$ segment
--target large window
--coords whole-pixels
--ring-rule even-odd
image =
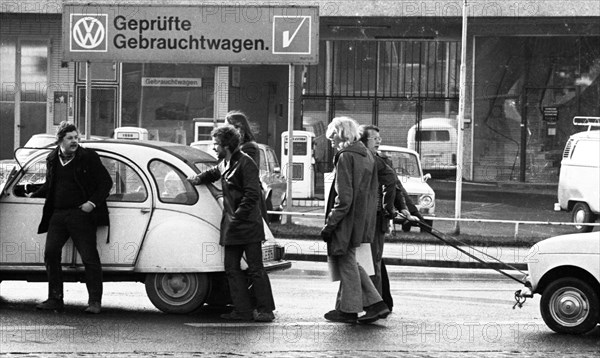
[[[459,42],[451,41],[332,41],[331,46],[321,46],[321,57],[326,60],[317,65],[308,67],[306,95],[325,95],[359,97],[403,97],[454,98],[458,96],[459,87],[458,80],[458,72],[460,61]],[[327,72],[327,59],[331,60],[332,70]]]
[[[600,116],[600,36],[579,37],[569,36],[550,37],[477,37],[475,43],[474,114],[474,158],[478,159],[474,169],[474,180],[489,180],[493,181],[518,180],[549,183],[557,182],[562,150],[569,136],[581,129],[572,125],[573,116]]]
[[[148,129],[150,139],[190,144],[194,139],[194,118],[212,118],[214,114],[214,78],[215,66],[186,64],[135,64],[127,63],[123,65],[122,94],[122,126],[129,126],[142,127]]]

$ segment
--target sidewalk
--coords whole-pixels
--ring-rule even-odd
[[[415,243],[386,243],[384,247],[384,260],[387,265],[418,266],[456,268],[494,268],[506,270],[511,270],[503,262],[519,270],[527,270],[526,260],[529,248],[491,246],[487,247],[461,247],[464,253],[448,245],[423,244]],[[289,260],[327,262],[327,251],[325,242],[318,240],[283,239],[275,238],[277,243],[285,248],[285,258]],[[472,255],[486,262],[489,266],[467,255]],[[486,254],[493,257],[489,258]]]
[[[570,222],[570,214],[563,212],[553,212],[553,204],[556,199],[556,184],[506,183],[474,183],[464,182],[462,186],[461,219],[480,219],[556,222]],[[513,223],[459,222],[460,234],[455,236],[455,221],[441,219],[454,217],[455,201],[455,182],[443,180],[431,180],[429,183],[436,193],[436,218],[433,227],[440,232],[454,236],[460,239],[460,235],[480,236],[484,241],[486,236],[504,237],[512,244],[524,237],[532,238],[538,241],[553,236],[575,232],[572,226],[517,224]],[[401,243],[386,242],[384,249],[384,258],[387,265],[422,266],[448,268],[489,268],[489,266],[469,257],[469,255],[439,241],[439,244],[405,242]],[[509,246],[461,247],[466,252],[484,260],[495,268],[506,268],[502,262],[521,270],[526,270],[526,257],[530,248]],[[286,250],[286,257],[291,260],[326,261],[326,245],[316,236],[314,240],[276,239]],[[324,205],[322,200],[298,200],[294,199],[292,212],[307,213],[307,216],[298,215],[290,217],[293,224],[321,227],[324,221]],[[398,224],[396,229],[402,238],[401,228]],[[489,258],[475,250],[481,251],[493,257]],[[413,228],[411,232],[417,232],[418,228]]]

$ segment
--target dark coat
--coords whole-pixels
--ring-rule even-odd
[[[112,188],[113,184],[112,178],[102,163],[98,155],[95,151],[79,146],[76,152],[71,164],[75,165],[75,180],[85,197],[97,206],[92,212],[94,216],[97,226],[109,226],[109,215],[106,200]],[[43,210],[43,215],[38,228],[38,234],[44,233],[48,231],[49,222],[54,210],[54,191],[57,184],[55,180],[56,167],[60,165],[58,152],[60,148],[56,147],[46,158],[46,164],[47,170],[45,183],[31,196],[35,197],[45,197],[46,199]]]
[[[197,179],[200,184],[211,182],[221,179],[223,192],[224,204],[220,238],[220,245],[238,245],[263,241],[265,237],[262,217],[259,205],[261,193],[259,180],[258,169],[254,161],[249,156],[238,149],[233,152],[228,168],[225,168],[224,161],[220,162],[217,167],[213,168],[198,175]]]
[[[261,159],[260,154],[260,150],[258,144],[254,141],[249,141],[240,145],[240,150],[252,158],[259,170],[259,179],[260,177]],[[269,222],[267,211],[266,199],[265,197],[263,185],[261,183],[261,187],[260,204],[261,214],[263,218],[266,222]]]
[[[260,166],[261,162],[260,157],[260,152],[258,144],[254,141],[247,141],[249,142],[242,143],[240,146],[240,150],[250,156],[254,161],[259,169],[260,171]]]
[[[339,151],[334,158],[334,178],[327,202],[325,229],[333,233],[332,240],[327,244],[328,250],[328,255],[345,255],[350,247],[358,247],[362,243],[370,243],[373,239],[375,231],[377,204],[378,186],[377,169],[374,154],[366,148],[362,142],[357,142]]]

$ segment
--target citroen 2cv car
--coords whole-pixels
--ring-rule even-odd
[[[105,281],[144,281],[148,297],[157,308],[167,313],[190,313],[205,303],[223,305],[230,301],[227,283],[224,273],[223,251],[219,243],[219,237],[222,206],[220,183],[193,186],[185,179],[190,175],[198,173],[216,164],[215,158],[192,147],[171,143],[151,141],[102,140],[82,142],[82,146],[96,150],[112,178],[114,185],[107,200],[111,227],[99,227],[97,240]],[[30,198],[26,194],[34,191],[45,182],[45,159],[50,149],[40,149],[16,170],[12,172],[6,183],[0,189],[0,280],[46,281],[46,276],[43,256],[46,234],[36,234],[44,202],[44,198]],[[62,257],[64,281],[84,281],[84,267],[70,239],[63,249]],[[267,240],[263,245],[263,260],[267,271],[289,268],[291,264],[283,260],[283,248]],[[267,238],[273,238],[266,225]]]

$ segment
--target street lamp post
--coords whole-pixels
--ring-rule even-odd
[[[462,17],[462,28],[461,51],[460,79],[459,83],[460,87],[459,92],[459,103],[457,123],[457,127],[458,131],[457,136],[457,161],[456,178],[455,201],[455,219],[461,219],[462,181],[463,158],[464,152],[463,148],[464,136],[464,122],[466,95],[466,64],[467,42],[467,0],[463,0]],[[458,220],[456,220],[454,228],[454,234],[460,234],[460,225]]]

